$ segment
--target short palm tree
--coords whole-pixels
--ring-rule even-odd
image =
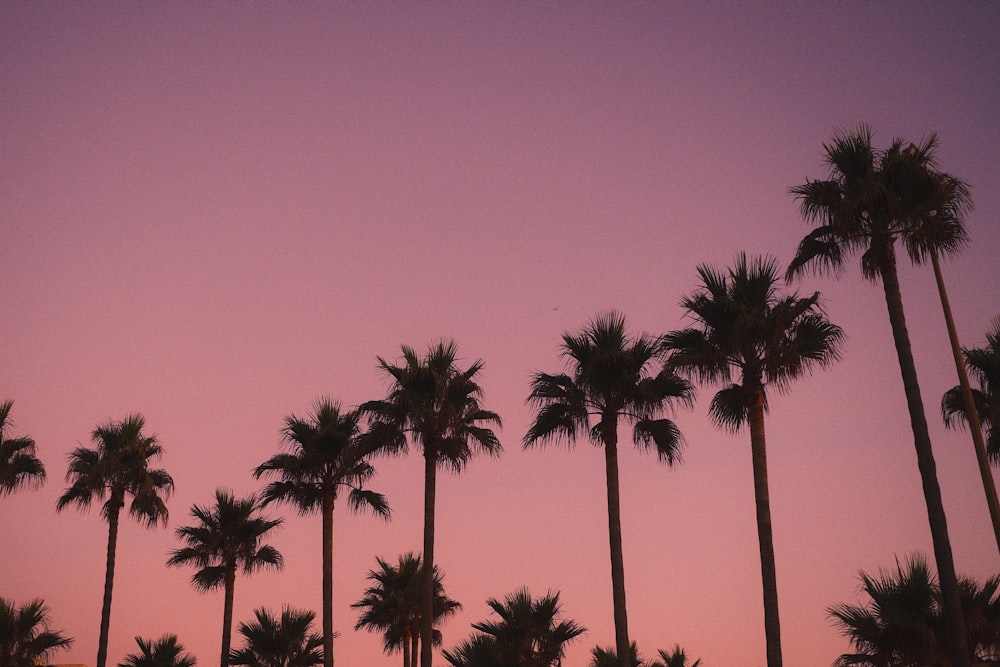
[[[316,613],[309,611],[297,610],[284,606],[279,619],[263,608],[254,610],[255,620],[240,624],[239,631],[245,640],[243,648],[231,652],[230,665],[252,667],[312,667],[323,664],[323,637],[311,630]]]
[[[900,238],[913,259],[920,259],[913,254],[926,246],[921,238],[923,226],[932,212],[926,204],[935,198],[927,193],[939,188],[939,183],[927,175],[926,165],[933,163],[933,142],[918,150],[925,154],[916,159],[901,139],[895,139],[889,148],[877,151],[872,145],[872,131],[862,124],[854,131],[840,133],[824,147],[830,172],[828,179],[809,181],[790,190],[800,201],[802,216],[817,225],[801,242],[788,268],[787,277],[797,276],[808,268],[840,273],[849,254],[860,251],[862,275],[869,280],[882,282],[889,318],[907,403],[944,604],[944,614],[949,630],[952,657],[957,667],[968,667],[967,639],[960,607],[958,583],[933,452],[906,324],[897,269],[895,242]]]
[[[875,576],[860,572],[861,590],[870,599],[866,605],[840,604],[827,609],[836,624],[853,645],[855,652],[841,655],[835,663],[835,667],[858,665],[865,667],[886,667],[918,665],[922,667],[948,667],[953,664],[947,648],[939,587],[923,556],[912,556],[903,563],[897,562],[895,571],[881,571]],[[975,664],[995,664],[1000,656],[1000,577],[992,577],[982,584],[968,577],[959,580],[963,614],[969,633],[969,660]]]
[[[0,597],[0,667],[35,667],[46,662],[53,651],[69,647],[74,641],[49,628],[49,611],[42,600],[38,599],[16,606],[13,601]]]
[[[687,655],[684,649],[679,645],[675,645],[673,649],[669,652],[662,650],[658,650],[659,660],[650,661],[649,667],[701,667],[701,662],[700,658],[689,664]]]
[[[134,637],[138,647],[138,652],[129,654],[119,663],[117,667],[195,667],[197,661],[195,657],[188,653],[175,634],[165,634],[155,640],[145,639],[139,636]]]
[[[411,552],[400,556],[396,565],[377,557],[378,568],[369,571],[367,578],[373,584],[365,590],[363,598],[351,606],[363,610],[355,626],[356,630],[364,629],[382,633],[385,653],[403,652],[403,667],[416,667],[419,655],[421,607],[420,588],[422,580],[421,558]],[[455,614],[461,608],[461,604],[444,594],[443,575],[435,565],[434,580],[434,624]],[[442,641],[441,632],[435,628],[432,637],[434,645],[440,645]]]
[[[389,506],[382,495],[363,487],[376,474],[368,459],[370,452],[362,445],[359,413],[355,411],[342,411],[339,403],[326,398],[318,400],[313,414],[306,418],[289,415],[282,433],[284,442],[291,450],[275,455],[255,469],[254,477],[278,477],[266,487],[262,495],[262,505],[277,501],[290,503],[303,514],[319,511],[322,517],[323,571],[322,575],[324,656],[325,667],[333,667],[333,512],[339,496],[346,492],[348,506],[355,510],[369,509],[377,515],[389,519]]]
[[[982,347],[962,349],[966,364],[978,383],[978,388],[972,390],[976,412],[982,426],[986,431],[986,447],[992,463],[1000,465],[1000,317],[994,319],[986,336],[986,345]],[[942,410],[946,424],[950,427],[968,422],[969,413],[961,397],[961,388],[957,386],[945,392],[942,401]]]
[[[697,268],[702,285],[680,302],[696,325],[663,336],[663,347],[670,352],[669,365],[704,382],[726,384],[712,399],[710,415],[717,424],[734,432],[744,425],[749,425],[762,580],[768,667],[778,667],[782,664],[776,575],[768,484],[764,417],[768,404],[767,389],[786,390],[791,382],[818,366],[825,366],[838,358],[843,331],[828,321],[820,309],[818,292],[806,297],[779,294],[777,290],[780,275],[777,262],[769,258],[748,259],[741,253],[732,269],[724,273],[704,264]]]
[[[630,667],[643,667],[643,662],[638,653],[637,644],[631,641],[627,653],[621,654],[616,651],[614,647],[605,647],[595,646],[592,650],[592,656],[588,667],[618,667],[622,664],[619,659],[619,655],[627,655],[626,664]]]
[[[7,438],[5,431],[10,425],[9,414],[14,401],[6,401],[0,404],[0,496],[8,495],[24,486],[41,486],[46,476],[44,465],[36,456],[36,445],[32,438],[25,436],[14,438]]]
[[[693,390],[688,382],[658,363],[661,353],[655,339],[644,334],[632,338],[626,331],[624,316],[614,312],[598,315],[582,332],[563,334],[562,355],[569,365],[569,372],[554,374],[538,372],[533,375],[528,403],[535,408],[535,416],[522,442],[525,448],[554,441],[575,442],[578,436],[584,436],[604,449],[616,647],[621,667],[628,667],[628,637],[622,541],[618,463],[618,427],[620,421],[632,422],[635,445],[642,450],[655,449],[659,460],[672,464],[679,461],[681,435],[674,422],[658,416],[674,402],[690,404]]]
[[[534,600],[527,589],[521,588],[506,596],[502,601],[491,597],[487,603],[499,619],[473,623],[472,628],[492,639],[501,664],[522,667],[552,667],[560,663],[565,651],[565,646],[587,630],[572,620],[562,618],[558,592],[549,592],[544,596]]]
[[[482,390],[476,379],[484,365],[479,359],[463,371],[457,364],[457,348],[453,342],[441,342],[431,346],[422,357],[407,345],[402,347],[402,364],[394,365],[379,357],[379,368],[392,382],[386,399],[366,402],[360,410],[370,418],[368,437],[374,446],[387,453],[406,453],[409,443],[421,449],[424,459],[424,492],[423,579],[421,583],[421,667],[432,667],[434,542],[435,534],[436,472],[440,465],[460,473],[476,451],[497,456],[503,449],[491,426],[500,427],[500,416],[481,407]]]
[[[220,489],[215,492],[215,504],[211,506],[193,505],[191,515],[196,521],[195,525],[181,527],[176,530],[177,537],[187,546],[173,551],[167,562],[168,566],[191,565],[199,568],[191,578],[196,590],[208,591],[222,587],[224,591],[224,608],[221,659],[221,667],[227,667],[230,651],[235,581],[238,569],[248,575],[262,568],[280,569],[283,564],[282,556],[274,547],[263,543],[268,534],[283,522],[279,519],[268,519],[259,515],[259,503],[254,495],[237,500],[231,492]]]
[[[102,513],[109,526],[105,581],[97,661],[96,667],[105,667],[106,663],[120,510],[125,506],[126,497],[132,497],[128,514],[147,527],[154,527],[161,522],[166,526],[168,515],[165,500],[173,490],[173,480],[165,470],[150,468],[150,463],[163,453],[155,435],[146,435],[142,432],[146,422],[140,414],[133,414],[120,421],[110,421],[97,427],[91,434],[95,449],[79,447],[70,454],[67,479],[71,484],[57,501],[57,511],[74,504],[81,509],[87,509],[95,499],[104,501]]]

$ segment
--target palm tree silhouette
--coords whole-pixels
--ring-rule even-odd
[[[0,667],[35,667],[40,664],[45,664],[52,651],[67,648],[73,643],[73,639],[63,636],[61,632],[49,629],[49,610],[41,599],[36,599],[15,607],[15,603],[0,596]]]
[[[208,591],[222,587],[224,591],[224,608],[220,667],[227,667],[230,651],[235,581],[238,569],[248,575],[262,568],[280,569],[283,564],[282,556],[273,546],[262,543],[266,536],[282,523],[282,519],[268,519],[260,516],[257,498],[253,495],[240,499],[235,498],[231,492],[220,489],[215,492],[215,504],[211,506],[193,505],[191,515],[197,524],[176,529],[176,535],[186,546],[171,552],[171,556],[167,562],[167,566],[192,565],[199,568],[192,577],[192,583],[197,590]]]
[[[133,414],[120,421],[109,421],[92,431],[93,449],[78,447],[71,453],[67,477],[72,484],[57,501],[57,512],[72,504],[85,511],[95,499],[104,501],[102,513],[109,526],[105,581],[97,661],[96,667],[105,667],[106,663],[120,511],[125,504],[126,497],[131,497],[129,515],[147,527],[154,527],[159,523],[166,525],[169,514],[164,500],[173,490],[173,479],[164,469],[150,469],[149,463],[163,453],[155,435],[149,436],[141,433],[146,423],[141,415]]]
[[[292,609],[286,606],[282,611],[279,619],[263,608],[254,610],[255,620],[240,624],[239,631],[244,638],[244,647],[231,653],[230,664],[235,666],[258,667],[313,667],[323,663],[323,636],[311,631],[315,612]]]
[[[711,403],[710,414],[715,423],[734,432],[745,424],[749,426],[762,579],[768,667],[779,667],[782,663],[776,573],[769,497],[764,416],[768,406],[767,387],[785,390],[790,382],[809,372],[816,365],[827,365],[838,358],[843,332],[827,320],[820,310],[818,293],[805,297],[778,294],[776,287],[780,275],[777,262],[769,257],[750,260],[742,253],[731,270],[724,273],[704,264],[697,268],[702,285],[680,302],[696,325],[663,336],[664,349],[670,352],[668,366],[692,375],[702,382],[725,383],[725,387],[716,393]]]
[[[574,442],[578,435],[586,434],[596,445],[603,446],[605,457],[610,550],[616,647],[620,667],[628,667],[628,637],[622,541],[618,463],[618,425],[621,420],[632,422],[634,442],[641,449],[655,449],[660,460],[672,464],[679,460],[681,434],[672,420],[656,417],[674,401],[689,404],[693,395],[690,384],[666,368],[653,368],[661,353],[654,338],[643,335],[633,338],[626,333],[624,316],[610,312],[598,316],[581,333],[563,335],[562,354],[571,367],[569,373],[552,374],[537,372],[533,377],[528,403],[537,411],[523,442],[525,448],[553,441]]]
[[[32,438],[25,436],[14,438],[6,437],[5,431],[10,425],[9,414],[14,401],[6,401],[0,404],[0,496],[8,495],[24,486],[40,487],[46,478],[45,466],[36,456],[36,444]]]
[[[268,485],[262,493],[262,505],[277,501],[290,503],[303,514],[319,511],[322,517],[324,666],[330,667],[334,665],[333,642],[333,515],[336,502],[342,491],[347,493],[348,506],[355,510],[369,509],[383,518],[389,519],[389,506],[382,495],[363,488],[376,472],[368,460],[369,452],[362,444],[359,424],[360,416],[357,411],[343,412],[339,403],[326,398],[317,401],[313,414],[304,419],[293,415],[287,417],[282,440],[290,447],[290,451],[276,455],[254,469],[254,478],[265,476],[280,478]]]
[[[420,637],[421,667],[432,667],[434,542],[435,535],[436,471],[441,465],[460,473],[476,451],[497,456],[503,449],[490,425],[500,427],[500,416],[481,407],[482,390],[476,379],[483,366],[479,359],[464,371],[457,366],[457,348],[453,342],[441,342],[430,347],[422,358],[409,346],[402,346],[402,364],[394,365],[379,357],[379,368],[392,382],[385,400],[369,401],[361,406],[361,411],[372,419],[368,434],[374,448],[390,453],[402,453],[408,450],[408,439],[413,446],[421,448],[424,459],[424,498],[423,577],[421,585],[421,630]]]
[[[979,387],[972,390],[974,411],[969,412],[961,396],[961,387],[957,386],[950,389],[944,394],[942,401],[942,410],[946,423],[949,427],[969,422],[969,415],[977,415],[982,427],[986,429],[986,446],[992,463],[1000,463],[1000,317],[993,319],[990,330],[986,334],[987,342],[984,347],[963,349],[963,353],[966,364],[978,382]]]
[[[163,634],[160,638],[153,640],[145,639],[139,636],[134,637],[140,651],[127,655],[117,667],[195,667],[197,662],[196,658],[186,651],[185,647],[179,643],[177,636],[173,634]]]
[[[367,578],[374,583],[365,590],[363,598],[351,606],[363,610],[355,626],[356,630],[365,629],[382,633],[385,653],[401,651],[403,656],[403,667],[416,667],[419,656],[421,605],[420,591],[422,579],[421,558],[411,552],[400,556],[395,566],[380,558],[376,558],[378,568],[369,571]],[[461,604],[451,599],[444,593],[442,572],[435,566],[434,579],[434,623],[453,615],[461,608]],[[432,641],[436,646],[441,644],[442,638],[441,632],[435,628]]]

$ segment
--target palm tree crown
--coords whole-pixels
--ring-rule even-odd
[[[372,583],[365,591],[362,599],[351,606],[363,610],[355,626],[356,630],[365,629],[382,633],[385,653],[403,652],[403,667],[416,667],[419,655],[421,607],[420,587],[422,576],[421,557],[410,552],[400,556],[396,565],[376,557],[378,568],[369,571],[367,577]],[[460,603],[450,598],[444,593],[443,574],[435,566],[434,579],[434,623],[454,615],[461,607]],[[435,646],[442,643],[442,633],[435,628],[432,639]]]
[[[191,515],[197,522],[193,525],[180,527],[176,531],[177,536],[186,546],[173,551],[167,562],[168,566],[193,565],[198,568],[192,577],[192,583],[198,590],[207,591],[222,587],[225,591],[221,666],[227,667],[232,624],[233,600],[236,572],[241,569],[247,575],[263,568],[280,569],[283,563],[282,555],[272,546],[262,543],[268,534],[282,523],[281,519],[270,519],[258,516],[259,504],[255,496],[238,499],[230,492],[220,489],[215,492],[215,504],[211,506],[193,505]]]
[[[991,461],[995,464],[1000,462],[1000,317],[994,319],[986,335],[987,341],[984,347],[962,349],[966,364],[980,386],[972,390],[974,401],[980,422],[986,431],[986,445]],[[946,424],[952,426],[966,422],[966,410],[960,392],[960,388],[956,386],[946,392],[942,400],[942,410]]]
[[[290,502],[303,514],[319,510],[322,516],[323,548],[323,616],[324,660],[326,667],[333,667],[333,512],[340,493],[346,490],[349,507],[355,510],[369,509],[379,516],[388,519],[390,512],[384,496],[363,487],[376,474],[368,459],[370,452],[361,439],[359,411],[343,412],[339,403],[325,398],[317,402],[314,413],[305,419],[292,415],[287,417],[282,439],[291,450],[276,455],[256,468],[254,477],[275,476],[279,479],[268,484],[263,493],[263,505],[276,501]]]
[[[46,476],[44,465],[36,456],[36,442],[30,437],[7,438],[5,431],[10,425],[9,414],[14,401],[6,401],[0,404],[0,496],[9,495],[23,486],[41,486]]]
[[[101,512],[109,525],[109,533],[103,606],[96,667],[105,667],[106,661],[120,511],[127,496],[132,497],[128,514],[147,527],[153,527],[162,522],[165,526],[169,515],[165,501],[174,488],[173,480],[165,470],[150,468],[150,463],[163,453],[155,435],[146,435],[142,432],[146,422],[140,414],[133,414],[120,421],[110,421],[97,427],[92,434],[95,449],[78,447],[71,454],[66,480],[72,482],[56,503],[58,512],[71,504],[86,510],[94,500],[105,500]]]
[[[244,639],[244,647],[231,653],[230,664],[251,667],[313,667],[323,663],[323,636],[311,631],[315,616],[314,612],[293,609],[285,606],[279,619],[263,608],[254,610],[255,620],[240,624],[239,631]]]
[[[420,651],[422,667],[432,667],[434,540],[435,534],[436,470],[443,465],[459,473],[477,451],[497,457],[503,449],[491,426],[500,427],[500,416],[481,407],[482,390],[476,379],[483,367],[482,361],[477,361],[464,371],[457,366],[457,348],[453,342],[441,342],[431,346],[421,358],[408,346],[402,346],[403,363],[394,365],[379,357],[379,368],[392,382],[385,400],[369,401],[361,406],[361,411],[371,419],[368,436],[373,447],[388,453],[403,453],[412,444],[421,448],[424,459],[424,522],[422,599]]]
[[[40,598],[17,606],[11,601],[0,597],[0,667],[34,667],[45,662],[52,651],[69,647],[74,641],[49,628],[49,610]]]
[[[173,634],[165,634],[155,640],[145,639],[139,636],[134,637],[140,651],[127,655],[117,667],[195,667],[197,661],[195,657],[186,651],[185,647],[179,643],[177,636]]]
[[[679,460],[681,435],[674,422],[659,415],[675,401],[690,405],[692,397],[692,385],[668,368],[657,364],[662,352],[655,339],[645,335],[633,337],[626,332],[624,315],[610,312],[599,316],[580,333],[563,335],[562,355],[571,367],[569,373],[552,374],[539,372],[533,376],[528,402],[537,412],[523,440],[524,448],[561,439],[573,443],[579,435],[586,434],[594,444],[604,447],[608,503],[609,538],[617,653],[621,667],[628,667],[628,638],[621,528],[617,449],[619,420],[632,422],[634,443],[641,449],[655,449],[660,460],[672,464]]]

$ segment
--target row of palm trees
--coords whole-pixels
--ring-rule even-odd
[[[602,313],[581,331],[563,335],[564,373],[534,373],[528,401],[535,411],[523,447],[586,437],[605,449],[611,573],[618,667],[628,667],[630,646],[627,622],[618,479],[618,426],[630,422],[635,444],[670,465],[679,461],[682,438],[677,425],[662,416],[672,404],[691,404],[695,382],[724,385],[712,399],[709,416],[721,427],[735,431],[746,425],[750,433],[761,566],[768,667],[782,664],[764,429],[769,387],[782,392],[794,380],[839,358],[844,332],[825,318],[818,294],[781,293],[778,261],[741,255],[727,271],[699,265],[700,286],[681,301],[693,326],[661,336],[628,333],[623,314]],[[958,414],[971,422],[971,432],[982,437],[977,418],[987,427],[993,457],[999,450],[994,442],[996,369],[984,363],[977,393],[963,379],[962,364],[977,358],[971,350],[959,351],[937,256],[960,249],[966,242],[963,218],[971,206],[965,183],[936,168],[934,134],[919,146],[896,140],[885,150],[873,148],[871,129],[862,125],[824,145],[830,175],[790,189],[814,229],[803,239],[783,276],[788,281],[808,270],[839,273],[852,253],[859,252],[863,277],[882,283],[904,386],[940,581],[942,611],[952,663],[968,666],[970,653],[936,469],[908,335],[897,273],[896,240],[914,262],[932,260],[960,371],[960,386],[945,395],[944,410],[950,424]],[[332,514],[340,493],[346,493],[349,506],[389,517],[386,498],[363,487],[374,474],[369,457],[417,449],[424,456],[424,530],[419,641],[409,643],[423,667],[432,667],[436,472],[441,465],[460,472],[474,454],[498,455],[502,449],[493,429],[501,424],[499,415],[481,406],[480,361],[460,369],[454,342],[439,342],[420,355],[405,345],[399,364],[378,357],[378,367],[391,384],[386,396],[349,411],[327,399],[307,418],[287,417],[283,436],[288,449],[258,467],[253,475],[271,479],[259,503],[288,502],[304,513],[319,511],[323,518],[324,666],[332,667]],[[134,416],[98,427],[93,434],[97,449],[78,448],[70,457],[71,486],[59,500],[58,509],[104,499],[103,514],[109,525],[107,573],[97,667],[105,666],[119,511],[131,497],[130,514],[150,527],[166,520],[165,499],[174,486],[169,474],[146,465],[161,454],[155,438],[142,435],[142,417]],[[229,598],[231,561],[207,560],[180,550],[170,560],[200,566],[195,585],[223,581]],[[1000,546],[1000,512],[994,512],[995,492],[988,464],[981,471]],[[44,469],[23,473],[23,479],[42,480]],[[222,667],[229,655],[224,638]]]

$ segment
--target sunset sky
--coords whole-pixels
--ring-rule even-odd
[[[567,651],[566,667],[585,667],[592,646],[614,644],[602,453],[588,443],[523,452],[520,445],[531,415],[525,403],[532,371],[560,371],[559,338],[608,308],[623,311],[632,330],[656,334],[687,325],[677,302],[695,287],[698,263],[727,267],[739,252],[772,254],[784,265],[807,230],[788,187],[826,176],[821,145],[839,129],[870,123],[878,146],[940,134],[940,168],[969,181],[976,208],[967,221],[971,246],[943,266],[963,345],[981,345],[1000,302],[1000,2],[856,2],[46,2],[0,2],[0,312],[3,320],[0,398],[15,400],[9,436],[33,436],[49,476],[44,487],[0,499],[0,595],[21,603],[40,596],[50,606],[53,625],[77,641],[53,661],[95,665],[108,532],[98,510],[55,512],[69,453],[100,423],[140,411],[166,451],[160,462],[175,478],[168,529],[121,524],[109,650],[111,666],[135,649],[134,637],[176,633],[204,667],[218,663],[223,596],[191,588],[191,569],[164,567],[193,503],[208,504],[217,486],[245,495],[260,488],[250,470],[278,451],[282,420],[327,394],[351,407],[386,393],[375,359],[454,338],[464,365],[483,359],[484,405],[502,415],[502,458],[473,460],[464,475],[439,477],[436,554],[447,592],[465,608],[443,627],[445,648],[455,647],[489,611],[484,601],[526,585],[534,594],[560,590],[565,614],[589,630]],[[848,334],[843,361],[772,396],[767,425],[770,482],[785,665],[826,666],[849,648],[824,611],[832,604],[858,601],[858,570],[876,571],[915,551],[931,555],[930,533],[881,286],[864,283],[854,257],[842,278],[810,277],[790,289],[822,292],[827,313]],[[620,454],[629,630],[645,657],[679,643],[708,667],[756,667],[766,659],[748,433],[722,433],[706,417],[714,387],[702,387],[695,408],[673,414],[686,440],[683,464],[672,469],[628,446]],[[957,382],[931,269],[903,263],[902,290],[959,573],[984,578],[1000,568],[969,434],[943,429],[940,395]],[[421,546],[422,460],[379,458],[373,488],[386,494],[394,513],[390,523],[338,509],[335,516],[335,657],[341,667],[395,667],[402,658],[382,654],[380,637],[353,629],[368,569]],[[247,620],[256,607],[321,609],[320,519],[277,506],[267,513],[287,520],[271,541],[286,557],[286,569],[237,579],[235,622]]]

